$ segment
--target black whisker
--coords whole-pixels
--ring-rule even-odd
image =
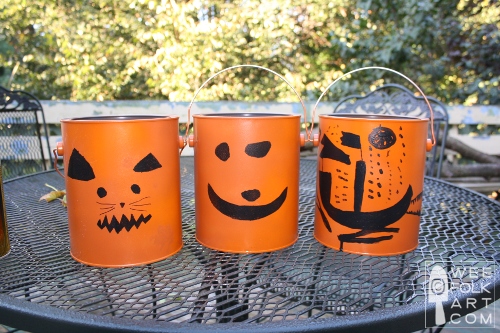
[[[148,198],[151,198],[148,196],[146,197],[145,197],[134,202],[131,202],[130,205],[133,204],[134,204]]]
[[[138,209],[130,208],[130,210],[144,212],[142,211],[146,211],[147,210]]]
[[[98,215],[103,215],[108,213],[115,209],[115,207],[112,207],[112,208]]]
[[[152,204],[150,203],[146,203],[148,204],[129,204],[129,206],[136,206],[134,207],[141,206],[148,206]]]
[[[105,203],[97,202],[97,204],[104,205],[114,206],[117,204],[109,203]]]

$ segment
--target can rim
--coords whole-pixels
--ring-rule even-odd
[[[265,113],[257,113],[245,112],[243,113],[221,113],[199,114],[193,114],[193,118],[197,117],[202,118],[200,117],[213,118],[275,118],[279,117],[292,118],[300,118],[302,115],[295,114]]]
[[[117,115],[95,116],[91,116],[71,118],[66,118],[61,120],[61,122],[96,122],[100,123],[105,122],[124,122],[147,121],[171,119],[175,120],[179,118],[178,116],[154,115],[141,115],[135,114],[137,115]]]
[[[415,117],[404,115],[397,115],[375,114],[363,114],[341,113],[335,113],[333,114],[329,114],[317,115],[321,118],[339,118],[351,120],[356,121],[361,121],[365,120],[372,121],[408,121],[423,122],[427,122],[430,118],[423,118]]]

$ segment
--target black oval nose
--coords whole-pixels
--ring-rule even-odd
[[[121,202],[120,205],[122,208],[124,207],[125,203],[123,202]]]
[[[260,191],[256,189],[252,190],[248,190],[241,193],[242,197],[248,201],[252,201],[250,202],[257,200],[260,196]]]

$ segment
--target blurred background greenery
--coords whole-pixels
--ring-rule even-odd
[[[427,94],[437,97],[447,104],[500,104],[499,84],[500,70],[500,5],[498,0],[364,0],[356,1],[334,0],[223,0],[219,1],[199,0],[138,0],[134,1],[100,0],[3,0],[0,5],[0,85],[29,91],[41,99],[98,100],[160,99],[174,101],[189,101],[197,87],[211,75],[224,68],[240,64],[254,64],[267,67],[285,76],[300,92],[305,99],[314,100],[336,78],[350,70],[365,66],[384,66],[400,71],[417,82]],[[286,85],[270,75],[263,75],[255,71],[240,70],[226,73],[200,93],[198,100],[295,101],[296,97]],[[359,82],[358,77],[342,84],[343,92],[356,91]],[[377,81],[376,72],[365,71],[361,75]]]

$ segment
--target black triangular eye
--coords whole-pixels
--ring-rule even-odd
[[[91,166],[84,156],[81,155],[77,149],[73,149],[68,165],[68,177],[76,180],[87,181],[94,179],[95,175]]]
[[[156,158],[150,152],[149,154],[136,164],[136,165],[133,170],[136,172],[148,172],[162,167],[162,166]]]
[[[230,155],[229,146],[226,142],[221,142],[215,149],[215,154],[219,159],[223,161],[227,161],[229,159]]]
[[[261,158],[267,155],[271,147],[271,143],[268,141],[263,141],[261,142],[254,143],[246,145],[245,152],[246,154],[252,157]]]

